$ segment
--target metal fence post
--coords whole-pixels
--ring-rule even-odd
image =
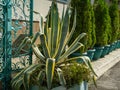
[[[30,0],[30,31],[29,36],[32,36],[33,34],[33,0]],[[29,63],[31,66],[32,62],[32,47],[30,50]]]
[[[2,17],[4,18],[3,25],[4,26],[3,31],[3,36],[4,34],[3,39],[3,53],[4,51],[3,59],[3,64],[4,68],[3,69],[3,73],[4,77],[2,81],[3,87],[3,89],[1,90],[10,90],[9,85],[10,85],[11,75],[11,70],[12,72],[11,65],[12,51],[12,46],[11,41],[12,43],[11,34],[11,24],[12,18],[11,20],[12,17],[11,16],[12,12],[11,7],[11,0],[4,0],[4,1],[6,5],[4,6],[3,7],[4,16]]]

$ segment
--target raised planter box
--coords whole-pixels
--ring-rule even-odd
[[[91,49],[87,51],[87,55],[90,59],[91,60],[92,60],[95,52],[95,49]]]
[[[103,51],[104,47],[95,47],[96,51],[95,51],[93,59],[96,60],[100,58]]]
[[[70,56],[70,57],[74,57],[83,56],[87,56],[87,53],[86,52],[81,54],[78,52],[74,52],[76,53],[72,53]],[[78,63],[82,63],[84,61],[82,59],[78,59],[76,60]]]
[[[85,81],[84,81],[79,85],[75,85],[72,87],[68,89],[64,88],[66,87],[61,86],[51,89],[54,90],[88,90],[88,83]]]
[[[103,53],[102,51],[101,57],[103,57],[108,53],[110,45],[106,45],[105,47],[104,45]]]

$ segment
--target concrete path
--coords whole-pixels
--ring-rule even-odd
[[[120,62],[118,63],[112,68],[102,75],[97,81],[97,83],[98,87],[96,89],[94,85],[90,85],[89,90],[120,90]]]
[[[104,72],[104,74],[98,73],[100,70],[98,72],[96,71],[99,77],[97,81],[97,82],[98,87],[96,88],[92,83],[89,87],[89,90],[120,90],[120,60],[119,55],[120,57],[120,51],[119,53],[120,49],[117,50],[112,52],[111,54],[112,54],[116,53],[116,57],[118,58],[114,59],[118,61],[117,64],[116,64],[110,67],[113,67],[108,70],[107,71],[107,72],[103,70]],[[117,62],[113,60],[113,61],[110,62],[112,63]],[[110,63],[106,65],[107,68],[109,65],[109,64],[112,65]],[[119,56],[117,56],[118,53]],[[106,56],[109,57],[109,56],[110,55]],[[113,56],[115,57],[114,54]],[[102,68],[101,71],[102,73]],[[110,60],[109,58],[108,60]],[[102,64],[101,66],[103,66]]]

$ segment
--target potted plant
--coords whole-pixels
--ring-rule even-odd
[[[87,51],[87,56],[92,60],[94,55],[95,49],[93,48],[96,42],[96,38],[95,27],[95,18],[94,13],[93,6],[91,6],[91,23],[92,21],[91,25],[92,23],[91,27],[92,29],[91,34],[92,38],[92,42],[88,50]]]
[[[72,38],[70,42],[74,42],[72,41],[76,38],[75,37],[79,35],[79,33],[83,33],[83,32],[87,33],[87,36],[81,40],[82,44],[83,42],[84,44],[85,45],[83,49],[78,51],[79,52],[75,52],[74,54],[78,54],[79,56],[80,51],[82,51],[81,53],[87,52],[87,49],[92,49],[92,48],[94,45],[96,38],[95,33],[95,29],[94,16],[93,7],[92,9],[91,1],[89,0],[72,0],[71,2],[71,6],[74,10],[76,8],[78,14],[77,15],[77,20],[75,33],[74,33]],[[92,51],[88,51],[89,55],[87,55],[91,58],[90,56],[93,55],[89,53]],[[71,18],[71,24],[73,21],[73,14]]]
[[[96,49],[93,59],[94,57],[94,61],[95,60],[101,57],[102,52],[104,48],[104,46],[108,44],[110,29],[110,18],[108,8],[108,6],[104,0],[96,0],[94,7],[95,14],[95,18],[96,30],[96,40],[95,49]]]
[[[33,49],[34,54],[35,54],[38,59],[39,60],[37,64],[34,64],[29,66],[24,69],[13,78],[11,84],[12,82],[12,86],[13,90],[52,90],[56,90],[55,87],[60,86],[61,86],[65,89],[61,89],[62,90],[66,90],[66,86],[68,82],[66,82],[66,79],[68,78],[65,78],[67,74],[65,70],[73,67],[74,69],[74,64],[75,60],[79,58],[83,60],[84,62],[85,68],[86,66],[88,71],[89,70],[94,74],[89,74],[94,76],[95,74],[91,66],[89,58],[85,56],[81,56],[70,58],[68,58],[69,55],[77,50],[81,47],[83,46],[83,44],[79,42],[86,34],[84,33],[80,34],[73,42],[68,48],[66,48],[67,44],[68,44],[73,33],[75,29],[76,23],[76,10],[75,12],[73,26],[73,27],[70,33],[69,31],[69,27],[71,12],[69,4],[67,8],[65,15],[63,12],[63,16],[61,20],[59,17],[57,5],[55,1],[53,1],[49,12],[47,16],[47,20],[45,25],[43,29],[43,26],[42,17],[39,18],[41,18],[40,21],[41,21],[40,26],[40,32],[39,32],[32,38],[26,37],[20,45],[18,49],[18,53],[21,49],[21,48],[27,44],[29,44]],[[41,50],[34,44],[36,43],[34,43],[38,36],[40,37],[41,44]],[[80,85],[83,80],[84,82],[84,79],[82,79],[82,81],[77,83],[76,81],[74,84],[79,85]],[[76,66],[80,67],[80,65],[78,63]],[[62,88],[60,87],[59,88],[59,89]],[[75,72],[78,73],[80,72]],[[56,79],[57,76],[57,81]]]

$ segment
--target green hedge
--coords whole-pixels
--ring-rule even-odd
[[[76,7],[77,13],[77,23],[75,32],[73,36],[72,40],[74,40],[74,37],[78,36],[80,32],[81,34],[83,32],[87,33],[87,37],[87,42],[83,42],[86,41],[86,40],[83,39],[82,41],[85,45],[84,51],[85,51],[89,48],[92,48],[94,46],[96,39],[95,35],[95,31],[93,30],[95,30],[94,17],[94,13],[91,5],[91,1],[89,0],[72,0],[71,2],[71,6],[74,10]],[[71,22],[73,22],[72,19],[73,19],[72,17]]]

